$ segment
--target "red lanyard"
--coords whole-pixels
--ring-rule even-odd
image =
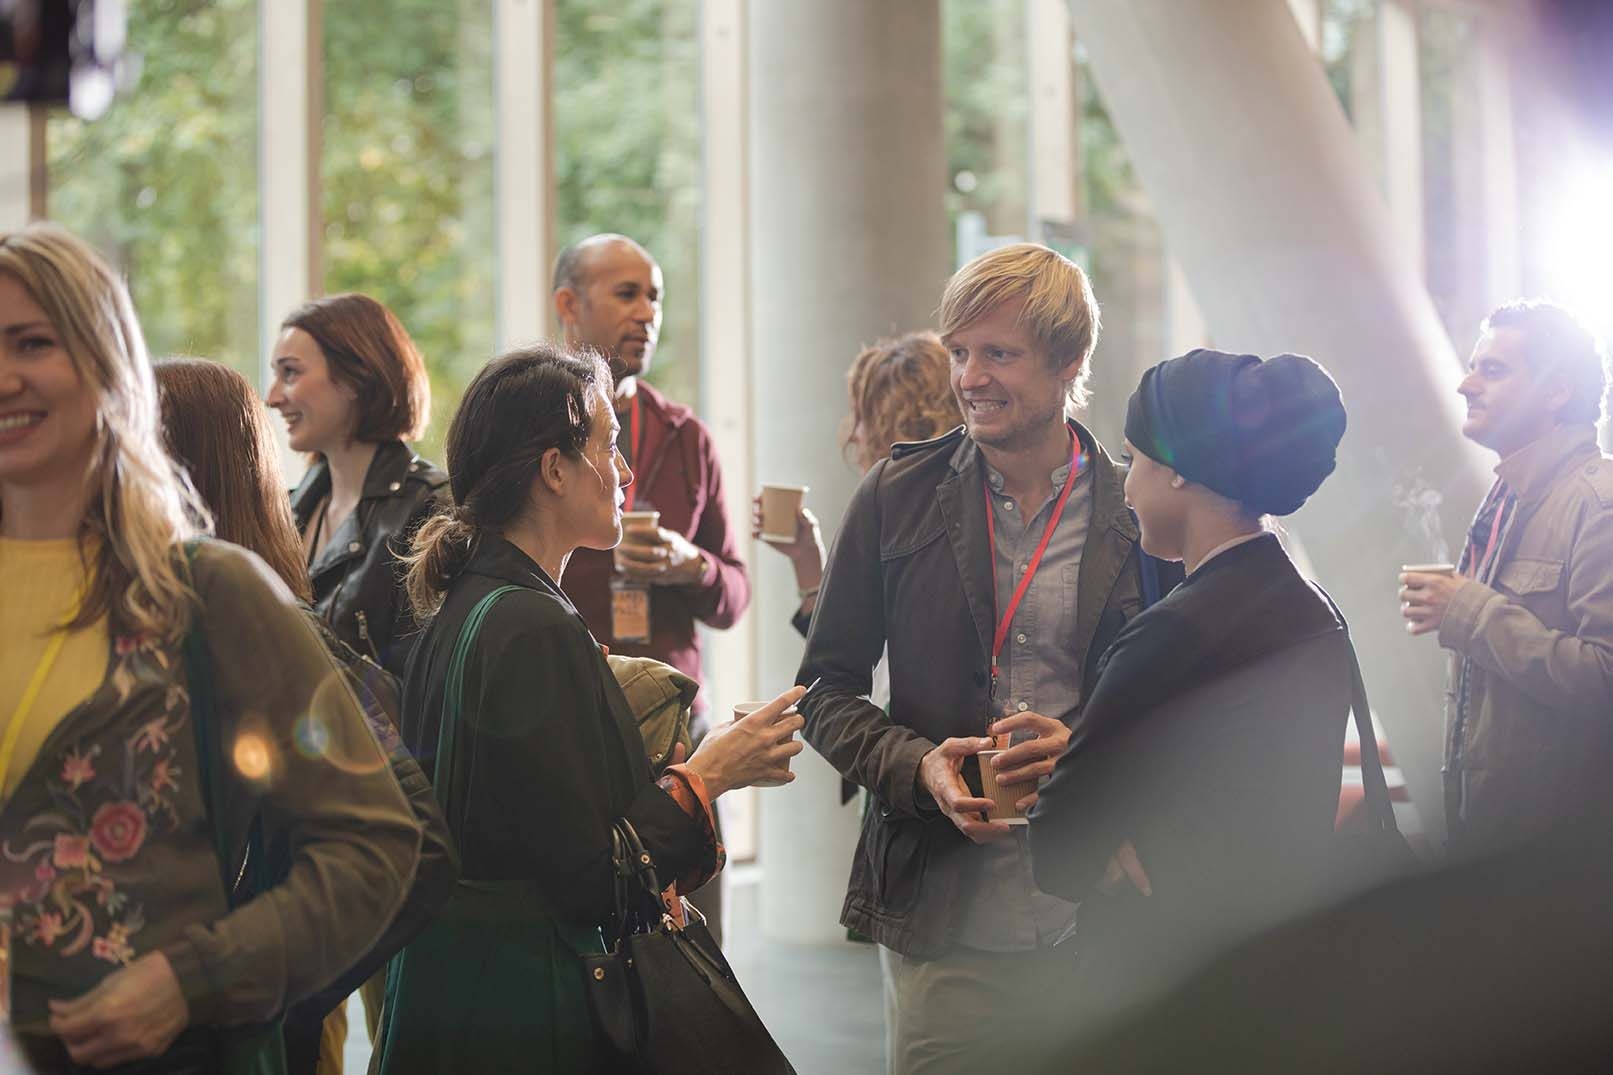
[[[640,401],[636,391],[630,401],[629,422],[629,432],[630,452],[629,467],[636,472],[640,469],[640,444],[642,431],[640,417]],[[624,490],[624,511],[633,511],[638,485],[636,481]]]
[[[1081,471],[1081,457],[1079,440],[1073,434],[1070,470],[1041,540],[996,627],[991,652],[991,674],[993,695],[998,677],[998,660],[1014,617],[1037,572]],[[998,602],[996,570],[994,511],[991,491],[988,482],[983,478],[993,594],[995,612]]]

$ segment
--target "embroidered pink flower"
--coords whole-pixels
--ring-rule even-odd
[[[169,731],[165,726],[165,717],[159,716],[141,726],[133,737],[133,743],[139,750],[155,753],[169,742]]]
[[[103,805],[93,817],[90,828],[89,838],[95,849],[106,862],[126,862],[135,855],[143,844],[147,830],[146,814],[133,802],[121,801]]]
[[[37,941],[47,947],[53,945],[58,938],[67,930],[60,914],[55,912],[41,912],[35,924],[34,936]]]
[[[47,883],[53,881],[57,875],[56,871],[48,861],[41,860],[36,867],[34,875],[36,880]]]
[[[149,788],[152,795],[159,797],[164,790],[178,790],[176,776],[179,771],[178,767],[174,765],[172,757],[165,757],[156,761],[153,765],[150,777]]]
[[[81,754],[76,749],[66,754],[60,779],[73,791],[77,791],[84,783],[95,779],[96,775],[92,760],[94,751],[87,755]]]
[[[114,924],[109,929],[108,934],[104,937],[96,937],[92,944],[92,953],[95,957],[112,963],[125,964],[132,959],[134,952],[127,939],[127,929],[121,924]]]
[[[83,836],[60,834],[55,837],[52,860],[54,866],[59,869],[75,869],[89,866],[89,840]]]

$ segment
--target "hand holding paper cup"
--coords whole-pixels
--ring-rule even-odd
[[[1454,590],[1460,583],[1456,566],[1448,563],[1402,564],[1399,579],[1401,584],[1399,598],[1407,632],[1413,635],[1427,634],[1439,629]]]
[[[805,688],[794,687],[766,703],[745,703],[734,707],[735,720],[712,727],[687,764],[700,774],[713,798],[726,791],[748,786],[773,787],[791,782],[790,760],[805,747],[794,735],[804,726],[804,719],[793,707],[805,693]]]
[[[1040,781],[1033,779],[1011,783],[999,782],[996,769],[991,761],[1002,754],[1003,750],[989,750],[978,753],[983,798],[991,799],[994,805],[987,813],[987,820],[1012,825],[1028,825],[1028,820],[1018,808],[1019,801],[1037,790]]]
[[[765,541],[788,543],[795,542],[797,535],[797,518],[809,487],[796,485],[764,484],[761,493],[761,538]]]

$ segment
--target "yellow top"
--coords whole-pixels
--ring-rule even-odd
[[[75,602],[84,585],[85,573],[76,539],[30,541],[0,538],[0,734],[4,733],[46,652],[54,632],[75,613]],[[106,673],[110,649],[105,617],[91,626],[70,632],[21,726],[10,765],[0,777],[0,799],[21,781],[42,745],[61,719],[96,690]]]

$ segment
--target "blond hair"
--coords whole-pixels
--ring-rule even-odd
[[[855,357],[847,375],[850,410],[842,429],[841,442],[843,452],[864,472],[889,454],[894,443],[932,439],[963,422],[950,382],[949,356],[939,337],[932,331],[920,331],[892,339],[882,339],[864,349]]]
[[[1062,369],[1073,363],[1080,364],[1068,390],[1071,402],[1078,407],[1087,404],[1090,360],[1100,329],[1099,309],[1086,274],[1075,263],[1047,247],[1031,243],[1018,243],[995,249],[970,261],[953,275],[944,292],[937,314],[943,338],[980,320],[1005,301],[1022,303],[1018,320],[1044,348],[1054,369]]]
[[[94,549],[89,588],[70,627],[81,627],[106,616],[113,634],[143,634],[174,642],[187,630],[195,597],[186,579],[175,547],[207,526],[207,513],[167,455],[160,432],[158,397],[145,342],[128,293],[121,279],[90,246],[66,230],[47,223],[0,235],[0,271],[14,278],[47,315],[85,386],[96,398],[95,452],[83,478],[87,501],[77,538],[85,555]]]

